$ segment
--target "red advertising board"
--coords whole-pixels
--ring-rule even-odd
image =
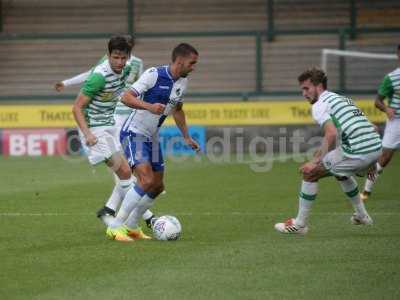
[[[67,145],[66,138],[66,131],[63,129],[4,129],[2,132],[2,154],[5,156],[50,156],[66,154]]]

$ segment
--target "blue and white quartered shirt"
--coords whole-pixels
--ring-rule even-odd
[[[175,80],[172,77],[168,65],[155,67],[146,70],[138,80],[128,88],[138,97],[142,97],[143,101],[154,104],[155,103],[160,103],[166,105],[163,115],[154,114],[146,110],[137,110],[133,111],[125,123],[122,129],[124,131],[131,131],[151,138],[157,134],[159,129],[166,118],[173,110],[177,104],[183,102],[183,96],[187,88],[187,78],[182,77]]]

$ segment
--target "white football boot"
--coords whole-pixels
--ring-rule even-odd
[[[303,235],[307,233],[308,231],[308,226],[305,226],[301,227],[295,224],[295,219],[293,218],[291,218],[289,219],[283,223],[276,223],[274,227],[276,230],[282,233],[289,234],[301,234]]]
[[[371,217],[368,214],[362,217],[354,213],[351,217],[351,223],[354,225],[373,225],[373,221]]]

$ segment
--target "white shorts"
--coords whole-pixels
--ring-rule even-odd
[[[112,155],[116,153],[121,151],[121,146],[118,138],[116,138],[117,134],[117,127],[103,126],[105,127],[96,127],[90,128],[90,131],[96,136],[98,141],[95,145],[91,146],[86,146],[86,141],[81,131],[79,129],[79,135],[80,139],[83,149],[89,160],[90,164],[95,165],[106,160],[110,159]]]
[[[123,125],[127,119],[130,115],[129,112],[128,114],[114,114],[115,125],[116,129],[117,127],[118,135]]]
[[[359,175],[363,176],[367,174],[368,170],[378,159],[382,152],[381,150],[366,154],[360,156],[356,158],[346,156],[343,152],[341,148],[336,148],[325,155],[322,162],[326,170],[328,170],[332,175],[337,176],[344,177],[342,176],[348,177],[354,175]]]
[[[400,149],[400,118],[396,118],[391,120],[387,120],[383,137],[382,144],[384,148],[393,149]]]

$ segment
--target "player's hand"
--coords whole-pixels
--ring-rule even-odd
[[[156,103],[152,104],[149,108],[149,111],[153,113],[154,114],[155,114],[159,115],[163,113],[165,108],[165,105],[160,103]]]
[[[59,92],[63,91],[65,86],[64,85],[62,82],[57,82],[54,86],[54,88],[57,89],[55,90]]]
[[[304,164],[300,167],[299,171],[304,174],[309,174],[319,165],[315,162],[308,162]]]
[[[370,181],[375,182],[375,181],[377,177],[377,173],[376,164],[372,165],[368,170],[367,177]]]
[[[386,107],[386,113],[389,120],[392,120],[395,116],[395,111],[394,109],[390,107]]]
[[[198,152],[200,151],[200,147],[198,143],[193,139],[190,137],[188,137],[184,139],[187,145],[191,147],[194,151]]]
[[[379,132],[379,127],[377,125],[373,124],[372,124],[374,128],[374,129],[378,134]]]
[[[91,133],[90,133],[85,136],[86,144],[87,146],[91,146],[95,145],[98,141],[97,137]]]

